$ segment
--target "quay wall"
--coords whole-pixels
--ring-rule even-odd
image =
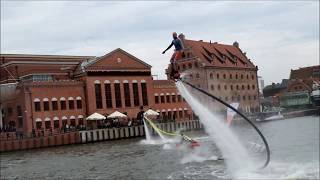
[[[5,152],[21,150],[58,146],[74,144],[83,143],[89,143],[101,141],[116,140],[131,138],[142,137],[146,136],[145,135],[144,125],[135,126],[114,128],[110,128],[89,130],[69,132],[61,134],[50,135],[41,137],[19,139],[15,137],[14,133],[10,133],[9,137],[7,133],[1,133],[0,138],[0,152]],[[187,121],[183,121],[164,123],[157,123],[156,125],[163,130],[169,132],[174,132],[178,130],[185,131],[198,130],[203,128],[202,124],[197,120],[191,120]],[[152,134],[156,134],[153,128],[152,130]]]

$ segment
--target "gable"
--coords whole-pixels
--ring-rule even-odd
[[[123,50],[119,48],[115,50],[101,57],[100,57],[91,63],[88,64],[87,69],[112,70],[139,70],[143,69],[144,70],[150,70],[151,66],[148,64],[130,54]]]

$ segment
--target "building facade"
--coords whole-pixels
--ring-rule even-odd
[[[184,58],[178,61],[178,68],[181,73],[184,74],[184,78],[188,79],[190,82],[229,103],[234,102],[240,103],[239,110],[243,112],[258,112],[260,108],[259,97],[259,90],[257,74],[258,69],[240,48],[238,43],[236,42],[232,45],[227,45],[223,44],[200,41],[189,40],[185,39],[184,35],[180,35],[185,48],[184,52],[185,56]],[[215,101],[207,100],[210,108],[218,112],[225,112],[226,108],[221,104]]]
[[[146,111],[149,107],[162,113],[160,118],[179,120],[191,119],[191,111],[185,101],[179,101],[178,93],[174,85],[166,86],[171,83],[167,80],[152,80],[151,70],[151,66],[139,59],[121,49],[117,49],[101,57],[89,56],[70,56],[1,54],[1,79],[0,124],[2,129],[14,129],[28,135],[34,131],[43,130],[58,131],[66,125],[73,127],[80,125],[86,125],[86,117],[95,112],[97,112],[106,116],[115,111],[119,111],[126,114],[130,120],[135,120],[142,105]],[[159,102],[155,102],[155,94],[169,94],[172,96],[163,103]]]

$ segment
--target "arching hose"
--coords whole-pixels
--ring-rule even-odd
[[[261,168],[261,169],[266,168],[270,161],[270,151],[269,146],[265,138],[261,132],[255,125],[253,122],[252,122],[244,115],[236,109],[227,103],[213,95],[202,89],[197,87],[194,85],[188,82],[181,79],[177,79],[177,81],[180,81],[201,92],[202,93],[220,102],[221,103],[234,111],[247,121],[258,133],[262,139],[266,147],[267,154],[267,158],[264,164]]]
[[[150,120],[146,117],[144,117],[151,126],[151,127],[160,132],[167,135],[172,136],[176,136],[180,134],[175,133],[171,133],[164,131],[159,128]]]

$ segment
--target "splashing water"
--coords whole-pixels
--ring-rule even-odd
[[[193,96],[184,85],[182,82],[177,82],[176,85],[179,91],[191,107],[194,112],[198,115],[201,122],[204,126],[205,130],[215,141],[225,159],[229,170],[231,174],[235,176],[239,173],[250,170],[254,168],[254,164],[247,151],[225,123],[209,110],[206,106],[202,104],[195,98]]]
[[[161,133],[160,131],[159,133],[157,129],[154,129],[157,134],[159,135],[160,139],[156,139],[152,137],[151,133],[146,121],[143,118],[145,132],[146,138],[147,139],[140,141],[144,144],[162,144],[168,142],[168,139],[164,137]]]

